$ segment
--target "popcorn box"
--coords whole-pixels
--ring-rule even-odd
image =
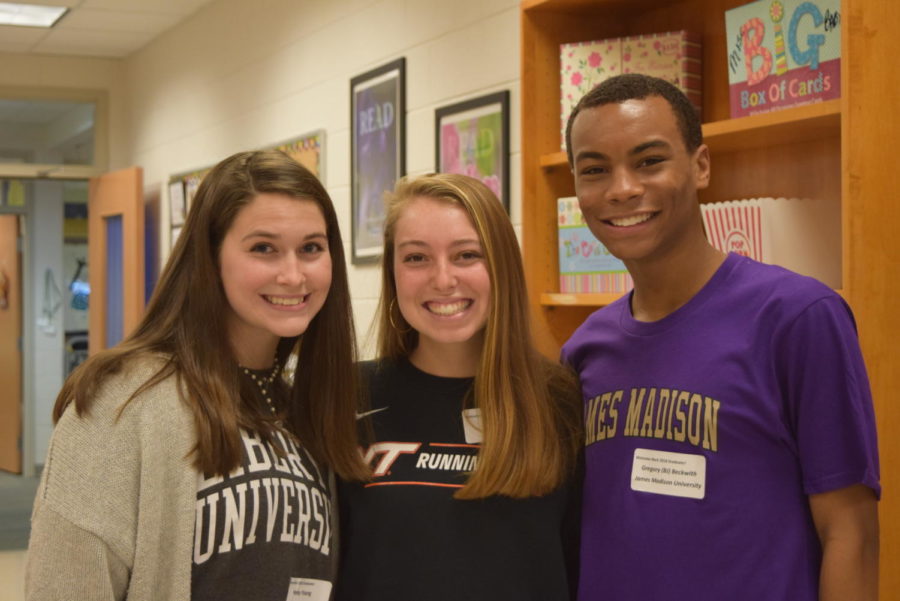
[[[734,118],[823,101],[840,97],[841,27],[840,0],[760,0],[725,12],[730,104],[730,114]]]
[[[592,292],[604,292],[623,293],[633,288],[633,283],[623,262],[612,255],[593,235],[585,223],[576,197],[558,198],[558,239],[560,283],[560,292],[567,293]]]
[[[561,147],[565,150],[565,131],[569,115],[581,97],[605,79],[624,73],[641,73],[661,78],[671,82],[685,92],[699,112],[701,108],[701,53],[700,36],[686,31],[668,32],[602,40],[562,44],[560,48],[561,90]]]
[[[778,265],[799,273],[813,277],[834,288],[842,288],[841,223],[841,199],[777,198],[768,197],[727,201],[700,205],[708,239],[711,244],[722,251],[739,253],[759,261]]]
[[[764,261],[761,224],[761,207],[756,203],[744,201],[728,201],[712,204],[701,204],[701,212],[708,239],[713,246],[724,252],[734,252],[752,258],[757,261]]]

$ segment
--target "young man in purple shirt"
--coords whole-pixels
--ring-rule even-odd
[[[580,101],[568,122],[567,145],[580,205],[591,231],[613,254],[624,261],[634,281],[634,292],[591,316],[563,347],[563,358],[579,372],[585,400],[586,439],[580,595],[580,601],[745,600],[875,600],[877,593],[879,468],[872,402],[851,311],[838,294],[815,280],[713,248],[704,236],[697,193],[710,182],[710,158],[696,113],[681,91],[663,80],[641,75],[623,75],[603,82]]]

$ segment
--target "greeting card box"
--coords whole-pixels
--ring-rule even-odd
[[[623,262],[615,257],[595,238],[586,225],[576,197],[558,198],[558,223],[560,292],[566,293],[589,292],[613,292],[624,293],[634,286]]]
[[[561,126],[562,146],[565,150],[565,130],[570,113],[581,97],[605,79],[624,73],[641,73],[661,78],[671,82],[687,94],[699,112],[701,107],[701,55],[700,36],[686,31],[670,32],[593,41],[562,44],[560,48],[561,83]]]
[[[726,11],[725,16],[731,117],[739,117],[823,101],[840,97],[841,29],[840,0],[758,0],[749,4]]]

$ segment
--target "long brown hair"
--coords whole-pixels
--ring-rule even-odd
[[[297,365],[284,421],[314,458],[331,466],[340,476],[351,479],[365,478],[367,472],[358,454],[355,417],[358,389],[353,365],[356,358],[355,339],[343,246],[334,207],[323,185],[306,169],[280,151],[240,152],[220,162],[202,181],[193,200],[183,230],[162,273],[145,315],[135,330],[117,346],[94,355],[68,378],[56,400],[53,420],[57,420],[72,401],[78,414],[87,413],[104,378],[121,370],[129,359],[153,353],[167,358],[163,366],[125,402],[132,402],[141,392],[172,375],[177,377],[193,415],[197,434],[194,463],[204,473],[225,475],[240,464],[241,452],[240,428],[251,429],[270,441],[276,425],[252,389],[253,384],[242,378],[227,335],[226,320],[229,306],[222,285],[218,261],[221,243],[238,212],[260,193],[272,193],[315,202],[324,216],[332,265],[331,286],[324,305],[301,337]],[[280,361],[298,339],[281,339]]]
[[[477,468],[455,496],[461,499],[473,499],[496,495],[519,497],[543,495],[560,485],[573,468],[580,445],[580,396],[575,376],[569,369],[547,360],[536,351],[531,338],[525,278],[521,255],[512,225],[501,203],[486,185],[470,177],[453,174],[436,174],[400,181],[388,199],[384,236],[381,296],[377,319],[379,324],[378,353],[382,359],[397,359],[409,356],[418,343],[418,334],[395,308],[397,293],[394,272],[394,247],[397,221],[410,201],[422,197],[455,204],[467,212],[480,239],[491,284],[491,305],[478,369],[474,381],[472,402],[481,412],[483,436]]]

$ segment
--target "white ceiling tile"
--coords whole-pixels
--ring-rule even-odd
[[[19,2],[27,4],[47,6],[63,6],[71,8],[80,5],[83,0],[8,0],[6,1]]]
[[[80,8],[87,9],[100,9],[127,12],[152,12],[182,16],[187,16],[195,12],[204,5],[208,4],[211,0],[85,0],[81,3]]]
[[[63,17],[56,29],[76,29],[96,31],[138,32],[151,33],[157,35],[175,25],[179,20],[178,16],[155,13],[147,13],[115,11],[96,9],[80,8]]]
[[[0,25],[0,48],[17,48],[21,49],[11,51],[26,52],[48,34],[49,30],[41,28]]]
[[[58,54],[72,56],[94,56],[124,58],[195,13],[213,0],[29,0],[33,4],[67,6],[71,9],[52,30],[32,28],[21,28],[0,26],[0,52],[21,53]]]
[[[0,38],[0,53],[8,53],[12,54],[17,53],[28,53],[31,49],[31,45],[12,43],[7,40]]]
[[[155,36],[152,34],[136,32],[71,30],[61,29],[53,30],[47,37],[34,47],[33,51],[37,53],[111,57],[124,57],[144,46]]]

